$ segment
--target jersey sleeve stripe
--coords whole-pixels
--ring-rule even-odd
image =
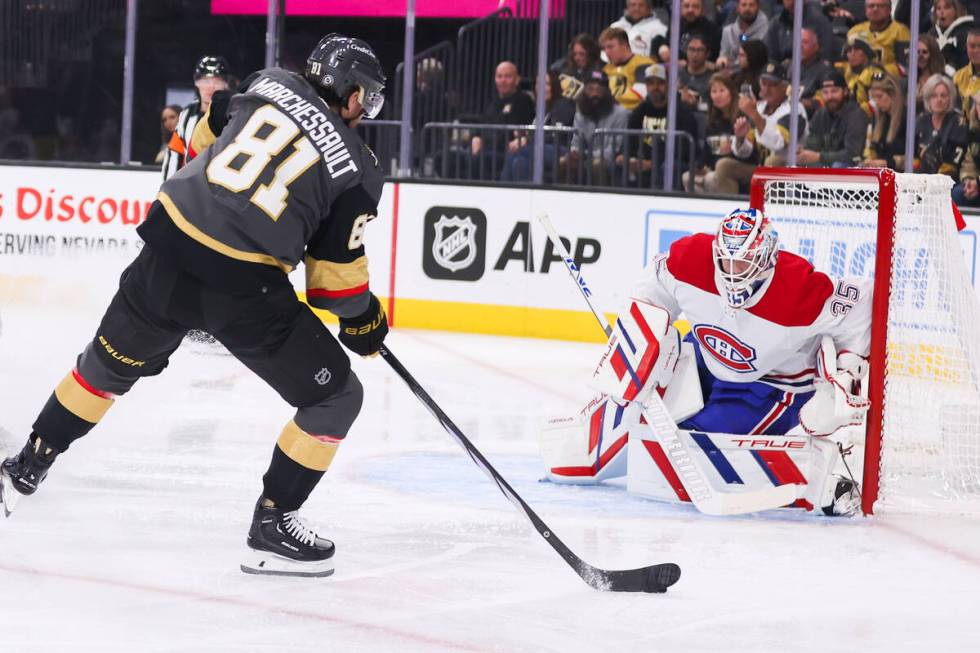
[[[366,256],[361,256],[349,263],[342,263],[320,260],[308,255],[305,258],[307,295],[317,297],[347,297],[363,292],[368,289],[368,261]]]
[[[210,108],[196,124],[190,140],[190,147],[189,158],[193,158],[202,152],[217,140],[209,124]]]
[[[202,245],[227,257],[245,262],[265,264],[279,268],[288,274],[293,268],[270,255],[261,253],[243,251],[229,246],[206,234],[186,219],[168,195],[161,191],[158,195],[158,199],[165,209],[172,222],[189,237]]]

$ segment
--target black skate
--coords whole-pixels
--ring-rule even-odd
[[[247,541],[249,551],[240,567],[243,572],[253,574],[318,577],[331,575],[335,571],[331,558],[336,550],[332,541],[320,537],[298,516],[297,511],[285,511],[279,508],[266,506],[264,497],[257,502]]]
[[[0,504],[4,517],[9,517],[21,496],[33,494],[44,478],[59,453],[46,445],[36,434],[32,434],[20,453],[5,460],[0,466]]]
[[[861,497],[858,488],[852,480],[841,476],[837,476],[837,483],[834,489],[833,495],[829,504],[822,507],[824,514],[828,516],[851,516],[857,513],[861,505]]]

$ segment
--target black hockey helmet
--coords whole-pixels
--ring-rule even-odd
[[[226,59],[221,56],[217,56],[205,55],[196,64],[193,77],[194,81],[198,80],[205,77],[219,77],[227,80],[230,75],[230,68]]]
[[[372,48],[363,40],[332,33],[320,40],[308,58],[305,73],[306,79],[319,89],[328,92],[325,99],[330,100],[331,94],[345,106],[352,93],[359,93],[359,99],[367,118],[375,118],[383,106],[386,77],[379,61]]]

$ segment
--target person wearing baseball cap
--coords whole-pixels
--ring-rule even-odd
[[[629,115],[628,129],[656,133],[645,136],[638,141],[627,139],[627,151],[618,155],[616,161],[619,166],[628,165],[629,172],[638,175],[638,184],[645,187],[661,187],[662,173],[666,150],[664,133],[667,128],[668,98],[668,80],[665,66],[656,62],[644,70],[644,81],[646,88],[646,98]],[[676,139],[677,164],[677,179],[691,160],[690,148],[698,132],[697,124],[690,106],[680,101],[676,105],[676,129],[678,134],[685,133],[691,135],[691,141],[682,136]]]
[[[576,110],[573,122],[574,132],[567,155],[561,156],[559,160],[560,179],[568,183],[578,183],[585,178],[584,164],[590,158],[583,155],[592,151],[594,145],[602,148],[598,163],[593,161],[592,178],[600,183],[608,177],[607,172],[612,167],[619,138],[604,138],[601,143],[593,141],[593,135],[597,129],[623,130],[627,127],[629,112],[613,98],[607,75],[602,70],[591,70],[583,77],[584,85],[576,100]]]
[[[851,98],[847,84],[843,74],[836,70],[829,73],[823,80],[821,85],[822,107],[816,111],[810,124],[809,134],[799,149],[797,155],[797,163],[806,166],[837,167],[847,167],[860,162],[867,132],[868,118]]]
[[[908,59],[908,46],[912,42],[910,29],[904,24],[892,19],[892,0],[865,0],[865,13],[868,20],[854,25],[847,33],[849,44],[853,36],[860,34],[869,42],[873,53],[870,58],[875,59],[891,74],[897,76],[905,75],[901,64]]]
[[[885,74],[886,71],[877,60],[869,33],[851,31],[843,50],[846,61],[834,63],[835,67],[845,78],[851,95],[868,117],[872,117],[873,113],[869,103],[868,90],[875,76]]]
[[[785,66],[776,62],[769,62],[760,74],[760,97],[758,102],[750,95],[744,93],[739,95],[738,108],[744,115],[736,119],[734,126],[735,141],[732,150],[732,157],[724,157],[717,162],[710,190],[714,192],[735,192],[750,181],[755,166],[760,162],[767,166],[785,166],[788,159],[791,119],[791,108],[787,92],[789,86]],[[801,110],[798,115],[798,135],[801,140],[805,139],[807,132],[806,112]]]

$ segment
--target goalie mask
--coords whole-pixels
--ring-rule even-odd
[[[721,222],[713,244],[713,252],[716,286],[724,296],[728,305],[734,308],[741,308],[763,287],[772,274],[778,255],[778,237],[770,222],[759,209],[735,209]]]

